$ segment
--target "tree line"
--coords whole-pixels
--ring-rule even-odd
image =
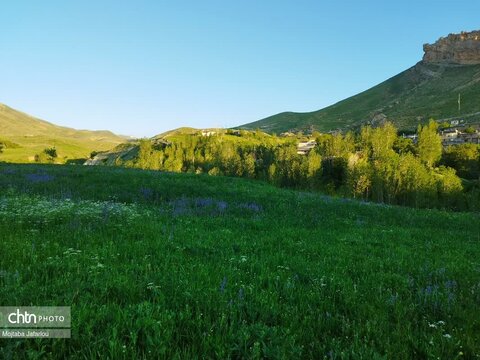
[[[472,144],[458,145],[443,149],[436,122],[432,121],[427,125],[419,126],[417,143],[397,135],[397,130],[390,122],[378,127],[363,127],[359,133],[333,134],[312,134],[317,144],[306,156],[297,154],[297,138],[286,139],[258,132],[238,131],[211,136],[188,135],[178,136],[168,144],[147,140],[140,141],[137,155],[132,159],[117,158],[116,164],[129,167],[177,172],[202,173],[258,179],[283,187],[318,190],[333,195],[345,196],[368,201],[417,207],[434,207],[458,210],[480,210],[479,167],[479,146]]]

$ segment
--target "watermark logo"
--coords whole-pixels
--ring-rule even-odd
[[[0,307],[0,338],[70,338],[71,334],[71,311],[70,307]]]

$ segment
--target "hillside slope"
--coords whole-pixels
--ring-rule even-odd
[[[0,103],[0,142],[8,141],[11,145],[6,147],[0,157],[0,161],[19,162],[26,162],[31,161],[33,156],[47,147],[55,146],[59,155],[59,159],[61,162],[79,158],[87,158],[92,150],[107,150],[125,141],[125,138],[116,135],[109,131],[98,131],[78,130],[70,128],[58,126],[16,110]]]
[[[227,129],[216,128],[204,129],[198,129],[187,127],[182,127],[159,134],[149,139],[151,143],[156,150],[167,147],[174,148],[185,146],[185,144],[191,144],[201,139],[203,143],[210,139],[218,139],[221,144],[223,151],[229,151],[226,149],[242,144],[249,144],[253,146],[267,145],[272,143],[284,143],[289,140],[282,138],[275,138],[266,133],[255,133],[247,131],[234,131]],[[140,145],[140,141],[133,141],[125,142],[107,151],[101,152],[92,158],[86,161],[84,165],[118,165],[119,163],[132,162],[130,165],[138,161]],[[185,156],[177,153],[178,158]],[[173,158],[176,156],[171,154]]]
[[[457,117],[477,120],[480,116],[480,65],[473,65],[437,64],[420,62],[411,68],[366,91],[323,109],[317,111],[305,113],[285,112],[251,123],[238,127],[246,129],[259,129],[269,132],[281,132],[293,129],[305,129],[311,126],[320,131],[328,131],[340,128],[345,129],[352,128],[386,117],[402,129],[414,129],[418,123],[432,118],[441,119]],[[458,110],[458,98],[461,94],[461,111]]]

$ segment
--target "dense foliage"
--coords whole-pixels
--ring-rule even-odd
[[[117,159],[116,165],[177,172],[203,173],[260,179],[284,187],[322,190],[330,194],[336,194],[370,201],[419,207],[437,207],[461,210],[480,210],[480,190],[477,183],[467,182],[466,187],[458,174],[471,180],[478,179],[479,153],[477,145],[468,145],[446,149],[442,157],[442,146],[436,123],[432,121],[427,125],[418,127],[418,144],[409,139],[398,136],[395,128],[390,122],[376,128],[364,127],[359,134],[314,134],[317,144],[307,155],[297,154],[297,138],[280,138],[259,132],[232,131],[216,136],[178,135],[168,144],[145,140],[140,142],[137,156],[129,160]]]

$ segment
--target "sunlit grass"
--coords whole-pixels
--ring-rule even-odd
[[[449,213],[435,210],[419,210],[342,200],[316,194],[278,189],[257,181],[99,167],[0,165],[0,298],[3,305],[60,305],[72,307],[72,340],[1,340],[0,358],[129,358],[328,358],[393,358],[398,359],[480,357],[480,246],[480,226],[478,214]]]

